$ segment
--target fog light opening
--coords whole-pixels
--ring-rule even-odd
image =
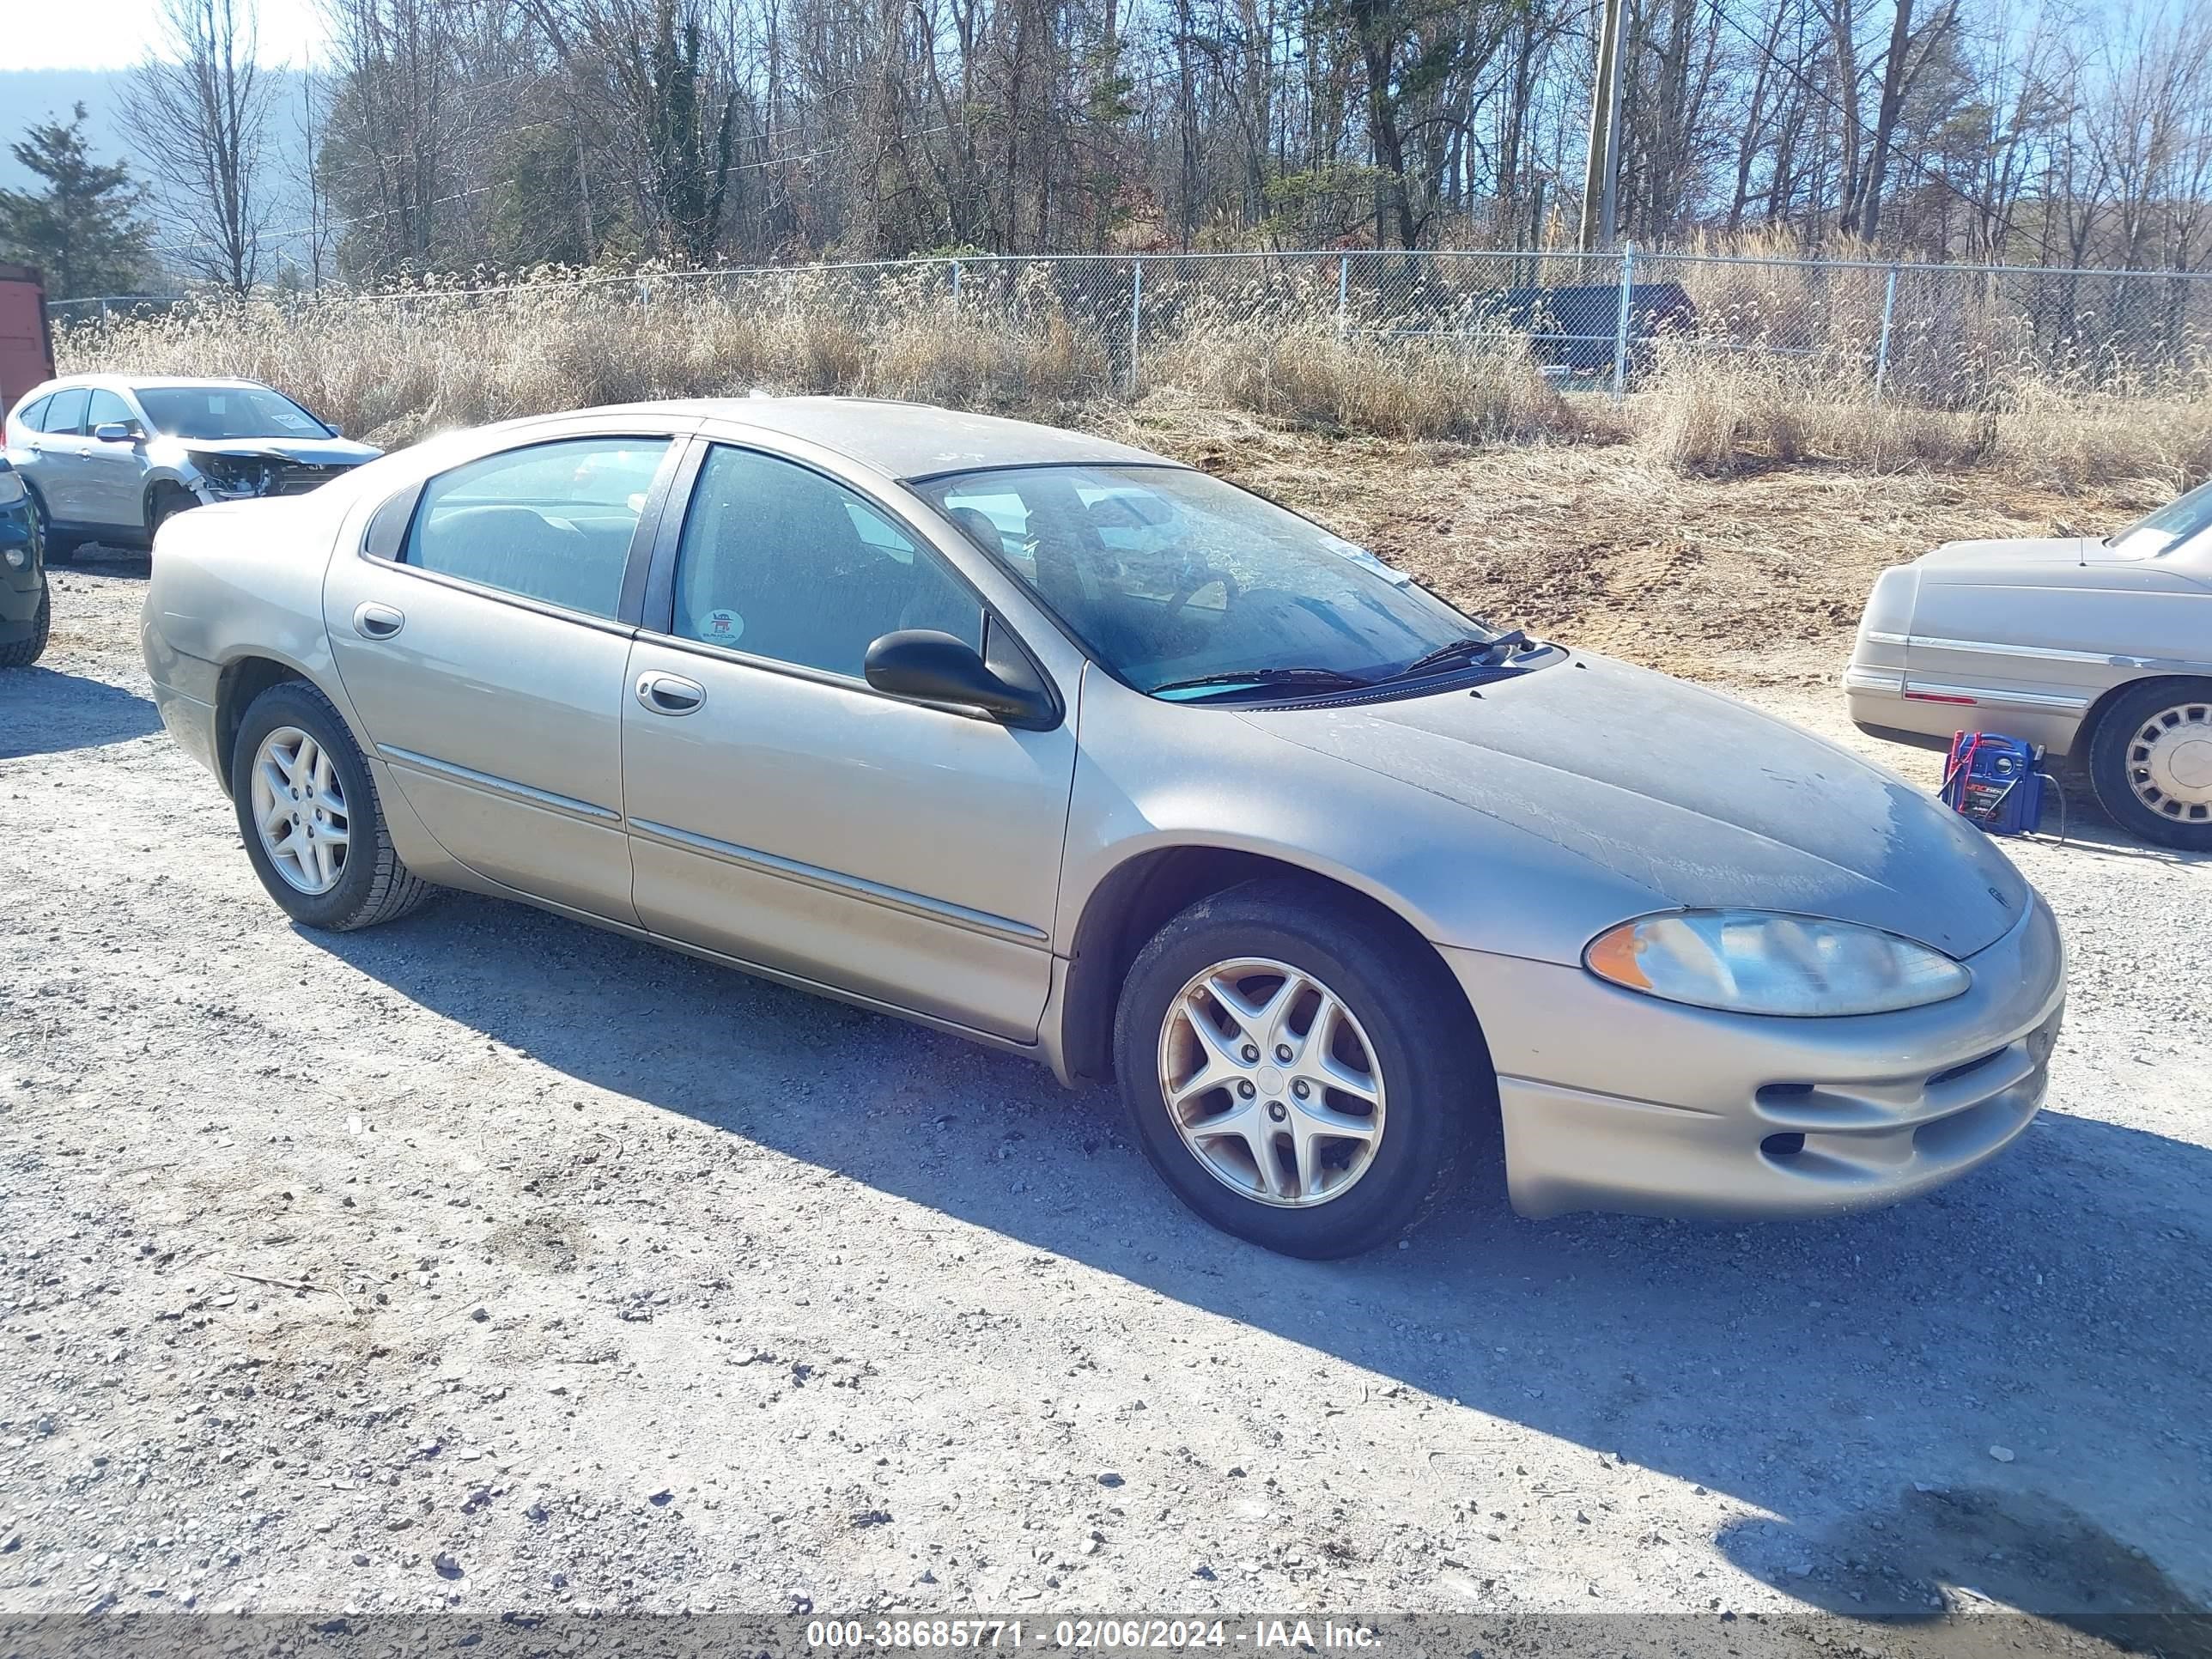
[[[1804,1150],[1805,1136],[1802,1132],[1785,1132],[1766,1136],[1760,1144],[1761,1152],[1770,1158],[1790,1158],[1801,1153]]]

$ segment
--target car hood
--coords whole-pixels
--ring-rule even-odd
[[[191,456],[210,454],[250,459],[274,459],[322,465],[357,465],[378,458],[381,452],[374,447],[341,437],[327,439],[258,438],[216,441],[172,440],[177,447]]]
[[[1569,848],[1684,908],[1747,908],[1814,915],[1874,926],[1963,957],[2001,938],[2028,908],[2028,886],[1982,832],[1902,780],[1819,738],[1721,695],[1602,657],[1577,656],[1572,662],[1482,687],[1478,696],[1458,691],[1346,708],[1243,711],[1240,716],[1281,738],[1412,785]]]
[[[2027,567],[2095,562],[2114,556],[2103,542],[2091,537],[2003,538],[1960,541],[1947,544],[1922,556],[1917,562],[1924,567],[1941,569],[1959,567],[1977,568],[1999,564]]]

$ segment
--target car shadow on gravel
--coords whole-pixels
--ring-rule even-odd
[[[0,760],[57,753],[127,741],[161,729],[161,721],[152,701],[95,678],[34,666],[0,674]]]
[[[1833,1613],[1895,1620],[1927,1620],[2007,1608],[2030,1609],[2128,1650],[2157,1653],[2169,1659],[2201,1659],[2212,1650],[2212,1620],[2141,1550],[2126,1547],[2103,1528],[2055,1498],[1993,1486],[1937,1487],[1921,1482],[1808,1540],[1782,1523],[1748,1519],[1723,1528],[1718,1546],[1735,1565]]]
[[[100,544],[88,544],[79,546],[67,560],[50,561],[49,573],[144,577],[150,574],[152,555],[149,548],[114,546]]]
[[[1926,1607],[1945,1565],[1912,1543],[1921,1486],[1990,1506],[1992,1538],[2051,1537],[2061,1493],[2118,1553],[2148,1547],[2185,1582],[2212,1583],[2212,1549],[2174,1516],[2197,1515],[2212,1327],[2204,1273],[2212,1152],[2054,1109],[2000,1160],[1950,1187],[1896,1209],[1814,1223],[1734,1224],[1577,1216],[1536,1224],[1508,1212],[1492,1174],[1401,1248],[1336,1264],[1282,1259],[1211,1231],[1174,1203],[1124,1133],[1108,1091],[1069,1095],[1030,1063],[522,908],[451,895],[403,925],[312,941],[408,998],[568,1074],[1347,1362],[1370,1377],[1337,1412],[1401,1384],[1590,1449],[1589,1505],[1611,1503],[1603,1461],[1660,1471],[1781,1518],[1722,1547],[1793,1597],[1858,1612],[1847,1560],[1880,1555],[1877,1579]],[[1433,1478],[1477,1512],[1511,1479],[1510,1453],[1452,1413],[1427,1454]],[[2161,1578],[2141,1587],[2173,1613],[2192,1605]]]
[[[2181,849],[2151,842],[2119,826],[2093,803],[2086,806],[2076,802],[2063,826],[2055,817],[2046,814],[2045,830],[2039,834],[2039,842],[2056,844],[2061,850],[2075,849],[2156,864],[2188,865],[2212,863],[2212,853]]]

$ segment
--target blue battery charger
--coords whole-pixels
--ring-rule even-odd
[[[2044,804],[2045,776],[2040,769],[2041,752],[2033,745],[2014,738],[1987,732],[1955,732],[1949,750],[1940,797],[1946,804],[1990,835],[2011,836],[2033,832],[2039,826]]]

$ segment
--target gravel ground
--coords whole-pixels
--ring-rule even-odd
[[[2212,863],[2130,844],[2077,803],[2069,842],[2010,849],[2061,915],[2075,955],[2073,999],[2048,1111],[1995,1166],[1905,1208],[1824,1224],[1728,1226],[1589,1217],[1531,1224],[1477,1194],[1400,1249],[1332,1266],[1277,1259],[1206,1230],[1159,1188],[1102,1094],[1066,1095],[1039,1068],[519,908],[453,896],[397,926],[333,939],[292,930],[258,890],[224,801],[158,728],[137,657],[143,558],[59,574],[52,653],[0,688],[0,1613],[186,1605],[205,1609],[1460,1609],[1764,1615],[1899,1611],[1960,1620],[2008,1605],[2059,1616],[2052,1643],[2116,1610],[2198,1611],[2212,1595],[2211,1001]],[[1838,697],[1788,683],[1748,696],[1843,736]],[[1927,757],[1878,751],[1925,780]]]

